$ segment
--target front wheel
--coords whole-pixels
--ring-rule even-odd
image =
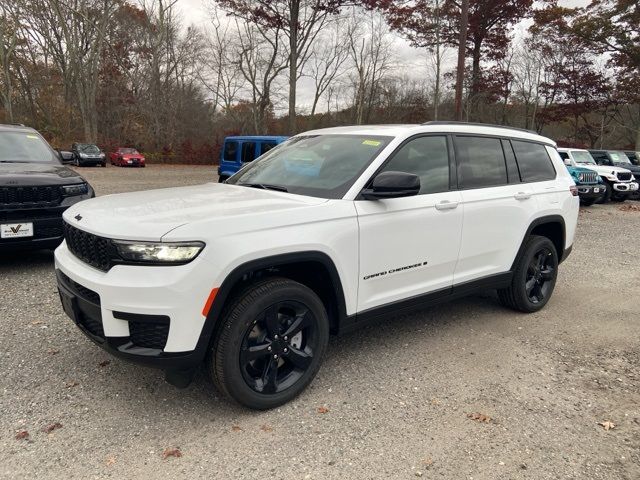
[[[596,199],[585,199],[580,201],[581,205],[587,207],[591,206],[595,203]]]
[[[534,235],[527,239],[522,253],[516,264],[511,284],[508,288],[498,290],[499,300],[507,307],[527,313],[535,312],[543,308],[551,297],[556,283],[558,268],[558,256],[554,244],[546,237]]]
[[[246,407],[262,410],[277,407],[296,397],[312,380],[319,369],[328,343],[329,333],[329,323],[324,304],[311,289],[297,282],[283,278],[271,278],[253,285],[237,297],[223,315],[221,329],[217,335],[207,360],[207,368],[213,381],[221,392]]]

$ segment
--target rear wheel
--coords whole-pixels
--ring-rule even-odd
[[[607,203],[611,200],[612,196],[613,187],[611,183],[610,182],[606,182],[607,188],[605,192],[597,201],[598,204],[605,204]]]
[[[283,404],[297,396],[312,380],[319,369],[329,339],[329,323],[323,303],[313,291],[298,282],[282,278],[272,278],[256,284],[238,296],[223,315],[221,329],[217,335],[207,361],[208,371],[219,390],[242,405],[255,409],[269,409]]]
[[[537,311],[543,308],[551,297],[556,283],[558,267],[558,255],[554,245],[548,238],[540,236],[531,236],[525,243],[524,251],[517,262],[511,284],[508,288],[497,291],[501,303],[513,309],[528,313]]]

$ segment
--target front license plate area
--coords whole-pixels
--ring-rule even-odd
[[[59,286],[58,289],[62,305],[65,312],[75,323],[78,323],[78,311],[77,300],[75,296],[70,292],[63,287]]]
[[[4,224],[0,225],[0,238],[5,239],[33,237],[33,223],[14,223],[10,224]]]

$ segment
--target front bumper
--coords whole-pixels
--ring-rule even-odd
[[[599,198],[605,194],[607,189],[607,186],[603,184],[591,185],[583,185],[579,184],[577,187],[580,198],[585,199],[595,199]]]
[[[639,187],[638,183],[634,182],[627,182],[623,183],[613,183],[613,187],[614,191],[621,193],[629,193],[637,191]]]
[[[63,225],[61,216],[64,209],[55,209],[51,212],[41,213],[41,216],[32,217],[27,211],[0,212],[0,224],[18,224],[33,223],[33,236],[5,239],[0,239],[0,251],[5,251],[25,249],[52,249],[58,246],[63,240]]]
[[[208,346],[199,341],[205,321],[202,311],[212,285],[199,281],[192,273],[203,260],[195,259],[191,264],[170,267],[117,265],[106,272],[99,271],[77,259],[63,243],[55,252],[56,273],[61,302],[66,313],[89,338],[101,347],[116,356],[131,361],[168,370],[178,370],[193,367],[203,360]],[[211,271],[206,264],[200,271]]]

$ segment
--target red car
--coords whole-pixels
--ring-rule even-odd
[[[125,167],[127,166],[134,167],[145,167],[145,157],[136,150],[137,149],[131,148],[119,147],[114,151],[109,153],[110,163],[113,165]]]

